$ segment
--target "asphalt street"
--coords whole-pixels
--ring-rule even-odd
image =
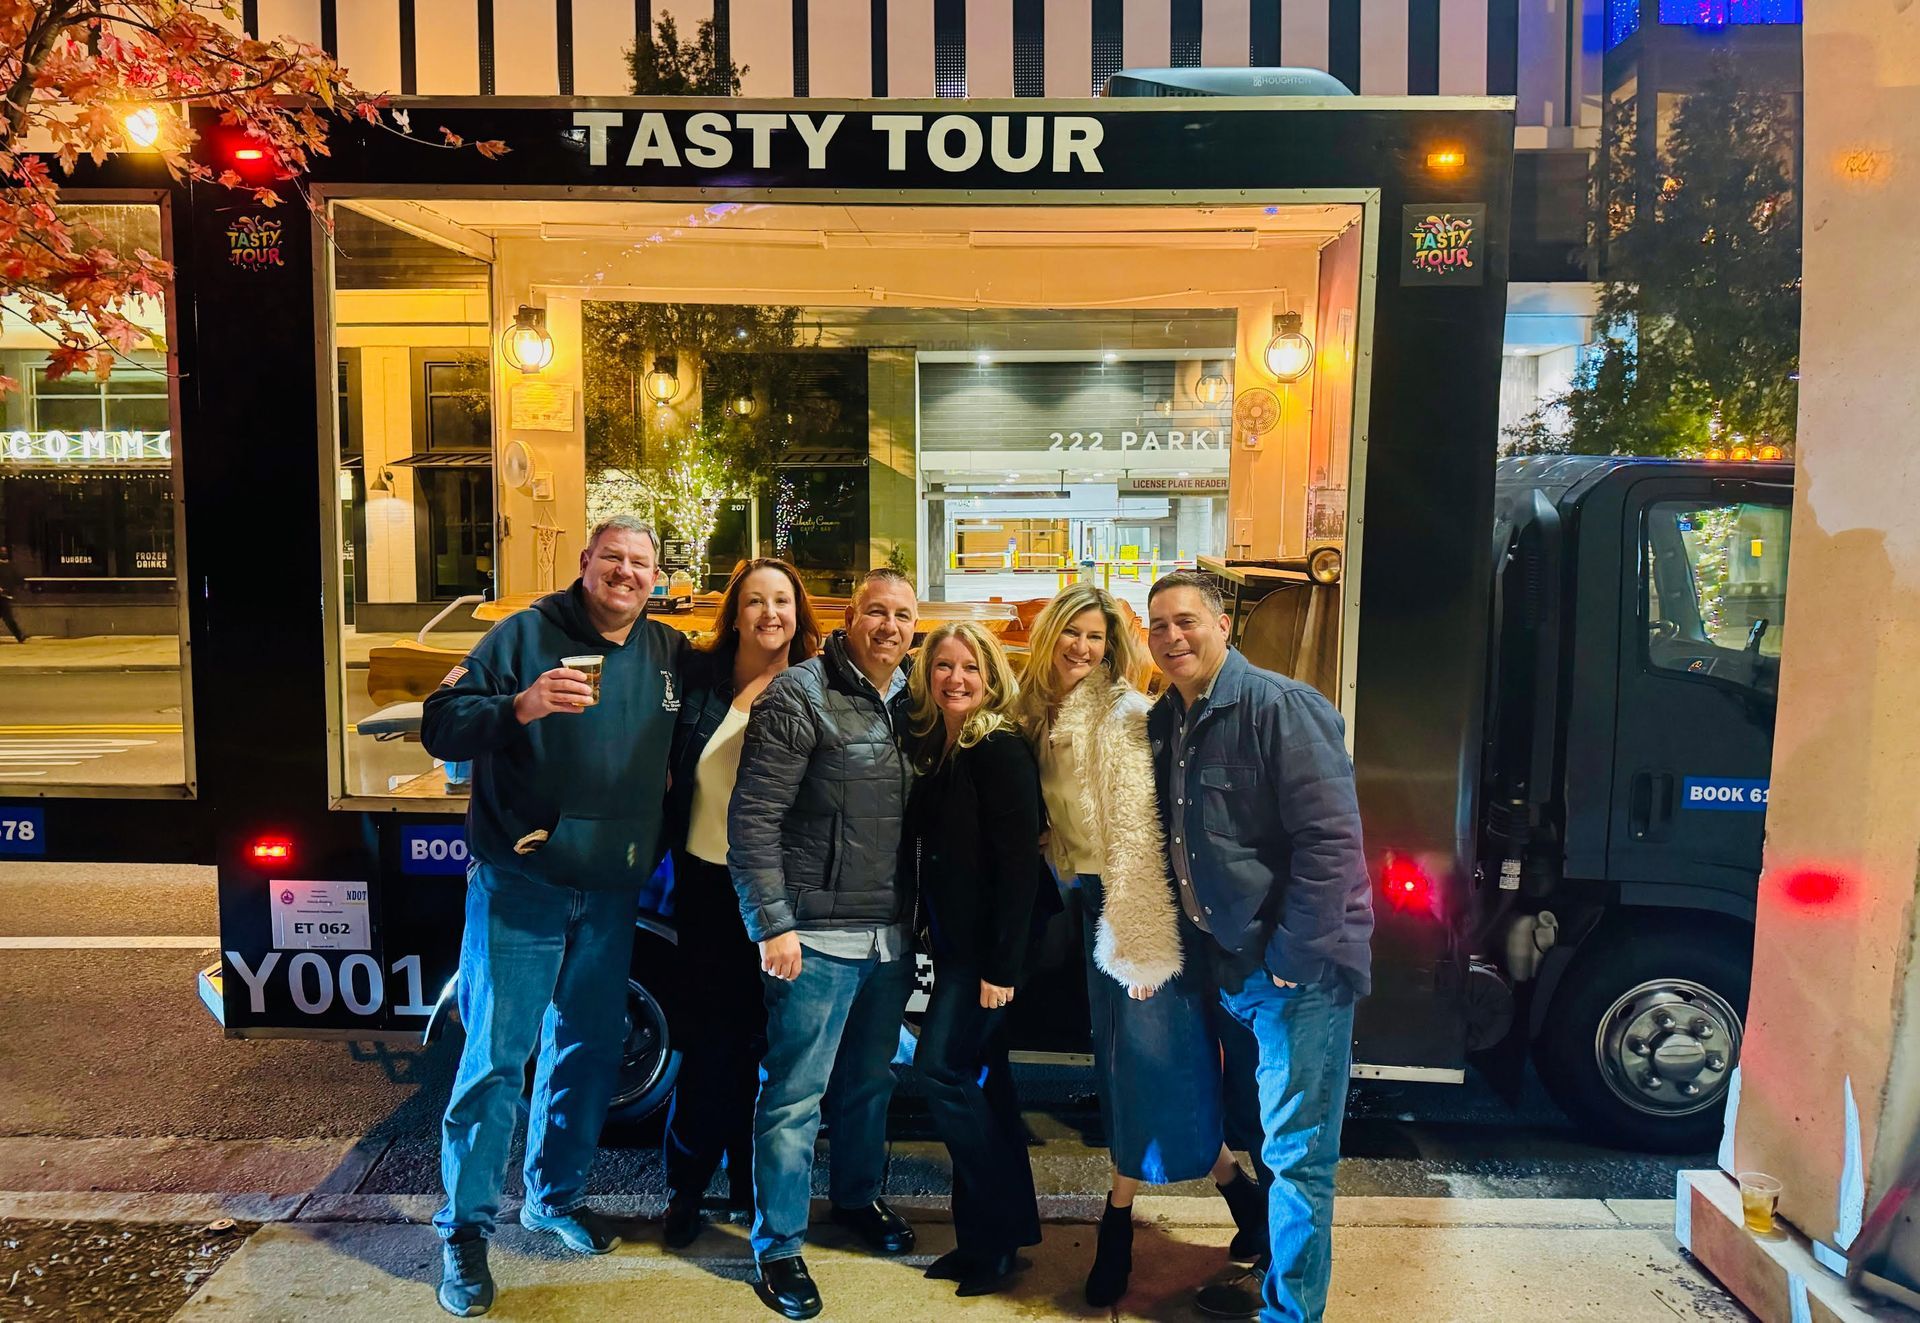
[[[437,1189],[437,1123],[455,1063],[456,1042],[421,1047],[288,1039],[226,1040],[195,994],[195,973],[217,957],[212,871],[151,866],[0,865],[0,1009],[8,1051],[0,1054],[0,1137],[222,1141],[331,1138],[353,1143],[370,1159],[357,1188],[365,1193],[423,1193]],[[1511,1101],[1476,1075],[1464,1086],[1355,1083],[1338,1182],[1342,1194],[1632,1199],[1670,1197],[1674,1170],[1711,1164],[1710,1154],[1656,1157],[1622,1153],[1587,1143],[1529,1080]],[[1029,1065],[1018,1070],[1042,1185],[1055,1194],[1094,1193],[1104,1188],[1106,1166],[1090,1071],[1075,1066]],[[909,1077],[895,1105],[896,1177],[902,1189],[942,1192],[945,1162]],[[612,1133],[593,1185],[604,1192],[644,1195],[661,1187],[653,1128],[644,1124]]]
[[[0,673],[0,783],[15,782],[36,787],[72,783],[127,785],[179,784],[185,777],[180,675],[178,671],[86,671],[64,674],[9,670]]]

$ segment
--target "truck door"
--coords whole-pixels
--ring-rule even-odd
[[[1634,485],[1625,507],[1622,608],[1608,874],[1615,882],[1697,886],[1749,896],[1760,867],[1785,600],[1791,489],[1750,479],[1654,478]]]

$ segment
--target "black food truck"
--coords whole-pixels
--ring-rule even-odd
[[[158,787],[0,776],[0,834],[14,857],[214,863],[222,950],[200,990],[228,1036],[421,1037],[444,1014],[462,927],[464,768],[438,765],[418,744],[419,702],[493,621],[568,583],[587,528],[649,490],[635,480],[718,435],[771,437],[778,463],[719,502],[706,552],[684,536],[670,610],[751,548],[788,556],[828,600],[872,564],[915,573],[928,616],[968,611],[1018,635],[1018,613],[988,593],[958,601],[983,527],[1013,567],[1045,541],[1047,504],[1148,502],[1181,547],[1151,548],[1138,533],[1100,569],[1133,593],[1168,563],[1218,574],[1250,656],[1320,686],[1346,714],[1377,890],[1376,991],[1358,1016],[1356,1077],[1457,1083],[1472,1051],[1533,1046],[1560,1100],[1625,1143],[1690,1146],[1713,1127],[1737,1053],[1781,610],[1762,566],[1784,583],[1785,472],[1571,460],[1501,470],[1495,464],[1513,121],[1507,100],[1333,96],[1295,78],[1282,96],[918,102],[542,99],[396,101],[381,125],[342,124],[297,190],[249,138],[208,120],[197,151],[288,203],[162,177],[136,157],[110,161],[75,200],[153,211],[176,272],[170,323],[173,531],[181,623],[180,776]],[[669,873],[643,899],[630,980],[633,1027],[620,1107],[643,1114],[663,1099],[676,1067],[669,1008],[700,984],[676,963]],[[1087,1050],[1077,935],[1049,934],[1056,959],[1015,1007],[1022,1049]],[[499,158],[422,146],[445,133],[507,146]],[[1116,90],[1191,93],[1150,75]],[[1707,599],[1697,565],[1721,556]]]

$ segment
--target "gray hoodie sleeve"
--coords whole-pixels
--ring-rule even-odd
[[[740,765],[728,813],[728,862],[747,934],[754,941],[764,941],[794,929],[797,924],[785,885],[782,843],[783,827],[810,765],[818,734],[813,707],[799,674],[790,671],[775,678],[752,706],[744,738]]]

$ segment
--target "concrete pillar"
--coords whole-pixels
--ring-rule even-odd
[[[1912,443],[1920,386],[1912,361],[1920,336],[1920,260],[1911,220],[1920,210],[1920,7],[1883,0],[1824,0],[1806,7],[1805,249],[1797,487],[1765,864],[1759,895],[1753,988],[1735,1112],[1720,1160],[1727,1171],[1761,1169],[1784,1180],[1781,1213],[1828,1269],[1841,1268],[1867,1217],[1896,1182],[1920,1123],[1920,974],[1913,961],[1920,850],[1920,558],[1920,463]],[[1763,1318],[1807,1318],[1805,1295],[1838,1284],[1821,1270],[1767,1269],[1761,1258],[1783,1265],[1791,1247],[1725,1237],[1723,1249],[1702,1253],[1704,1198],[1685,1199],[1681,1218],[1703,1260]]]

